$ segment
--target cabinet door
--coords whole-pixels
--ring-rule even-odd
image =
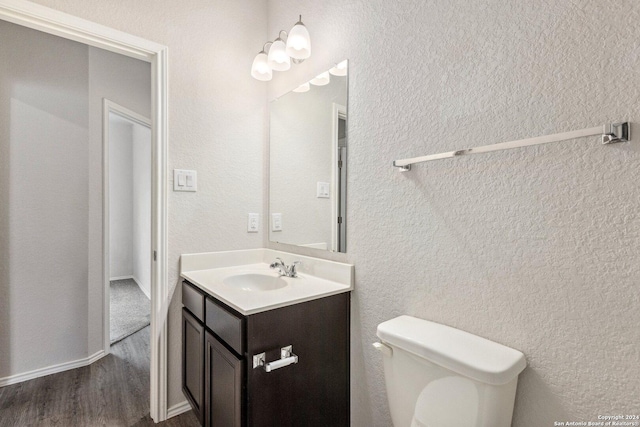
[[[204,353],[205,331],[204,327],[187,309],[183,308],[182,313],[182,388],[196,415],[202,425],[204,418]]]
[[[281,348],[290,345],[294,354],[299,358],[297,363],[267,373],[263,368],[254,369],[250,365],[247,370],[247,423],[252,427],[346,427],[350,426],[349,413],[349,313],[350,295],[345,293],[250,315],[247,320],[247,362],[255,355],[265,351],[267,363],[279,359]]]
[[[205,425],[213,427],[242,427],[242,368],[243,362],[239,359],[213,336],[210,332],[206,331],[205,342],[205,400],[206,404],[205,415]]]

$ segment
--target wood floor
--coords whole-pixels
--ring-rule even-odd
[[[149,333],[150,328],[147,327],[110,347],[112,353],[89,366],[68,371],[0,388],[0,427],[33,426],[89,427],[94,426],[156,426],[149,415],[150,362]],[[197,417],[190,411],[157,425],[164,427],[184,427],[199,426]]]

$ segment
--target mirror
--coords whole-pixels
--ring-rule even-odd
[[[269,215],[268,222],[270,241],[346,253],[346,186],[347,160],[347,91],[348,69],[346,60],[324,73],[270,103],[270,158]]]

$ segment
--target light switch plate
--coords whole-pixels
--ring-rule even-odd
[[[249,213],[248,216],[248,221],[247,232],[253,233],[257,233],[259,230],[259,214],[257,213]]]
[[[327,182],[317,182],[317,198],[330,198],[330,193],[329,195],[330,184]]]
[[[280,213],[272,213],[271,217],[272,221],[271,231],[282,231],[282,214]]]
[[[184,191],[193,192],[197,191],[197,172],[194,170],[188,170],[174,169],[174,176],[173,187],[174,191]]]

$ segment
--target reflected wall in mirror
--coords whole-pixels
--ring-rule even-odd
[[[347,60],[270,103],[270,142],[269,231],[270,241],[346,253],[346,184],[347,162]]]

